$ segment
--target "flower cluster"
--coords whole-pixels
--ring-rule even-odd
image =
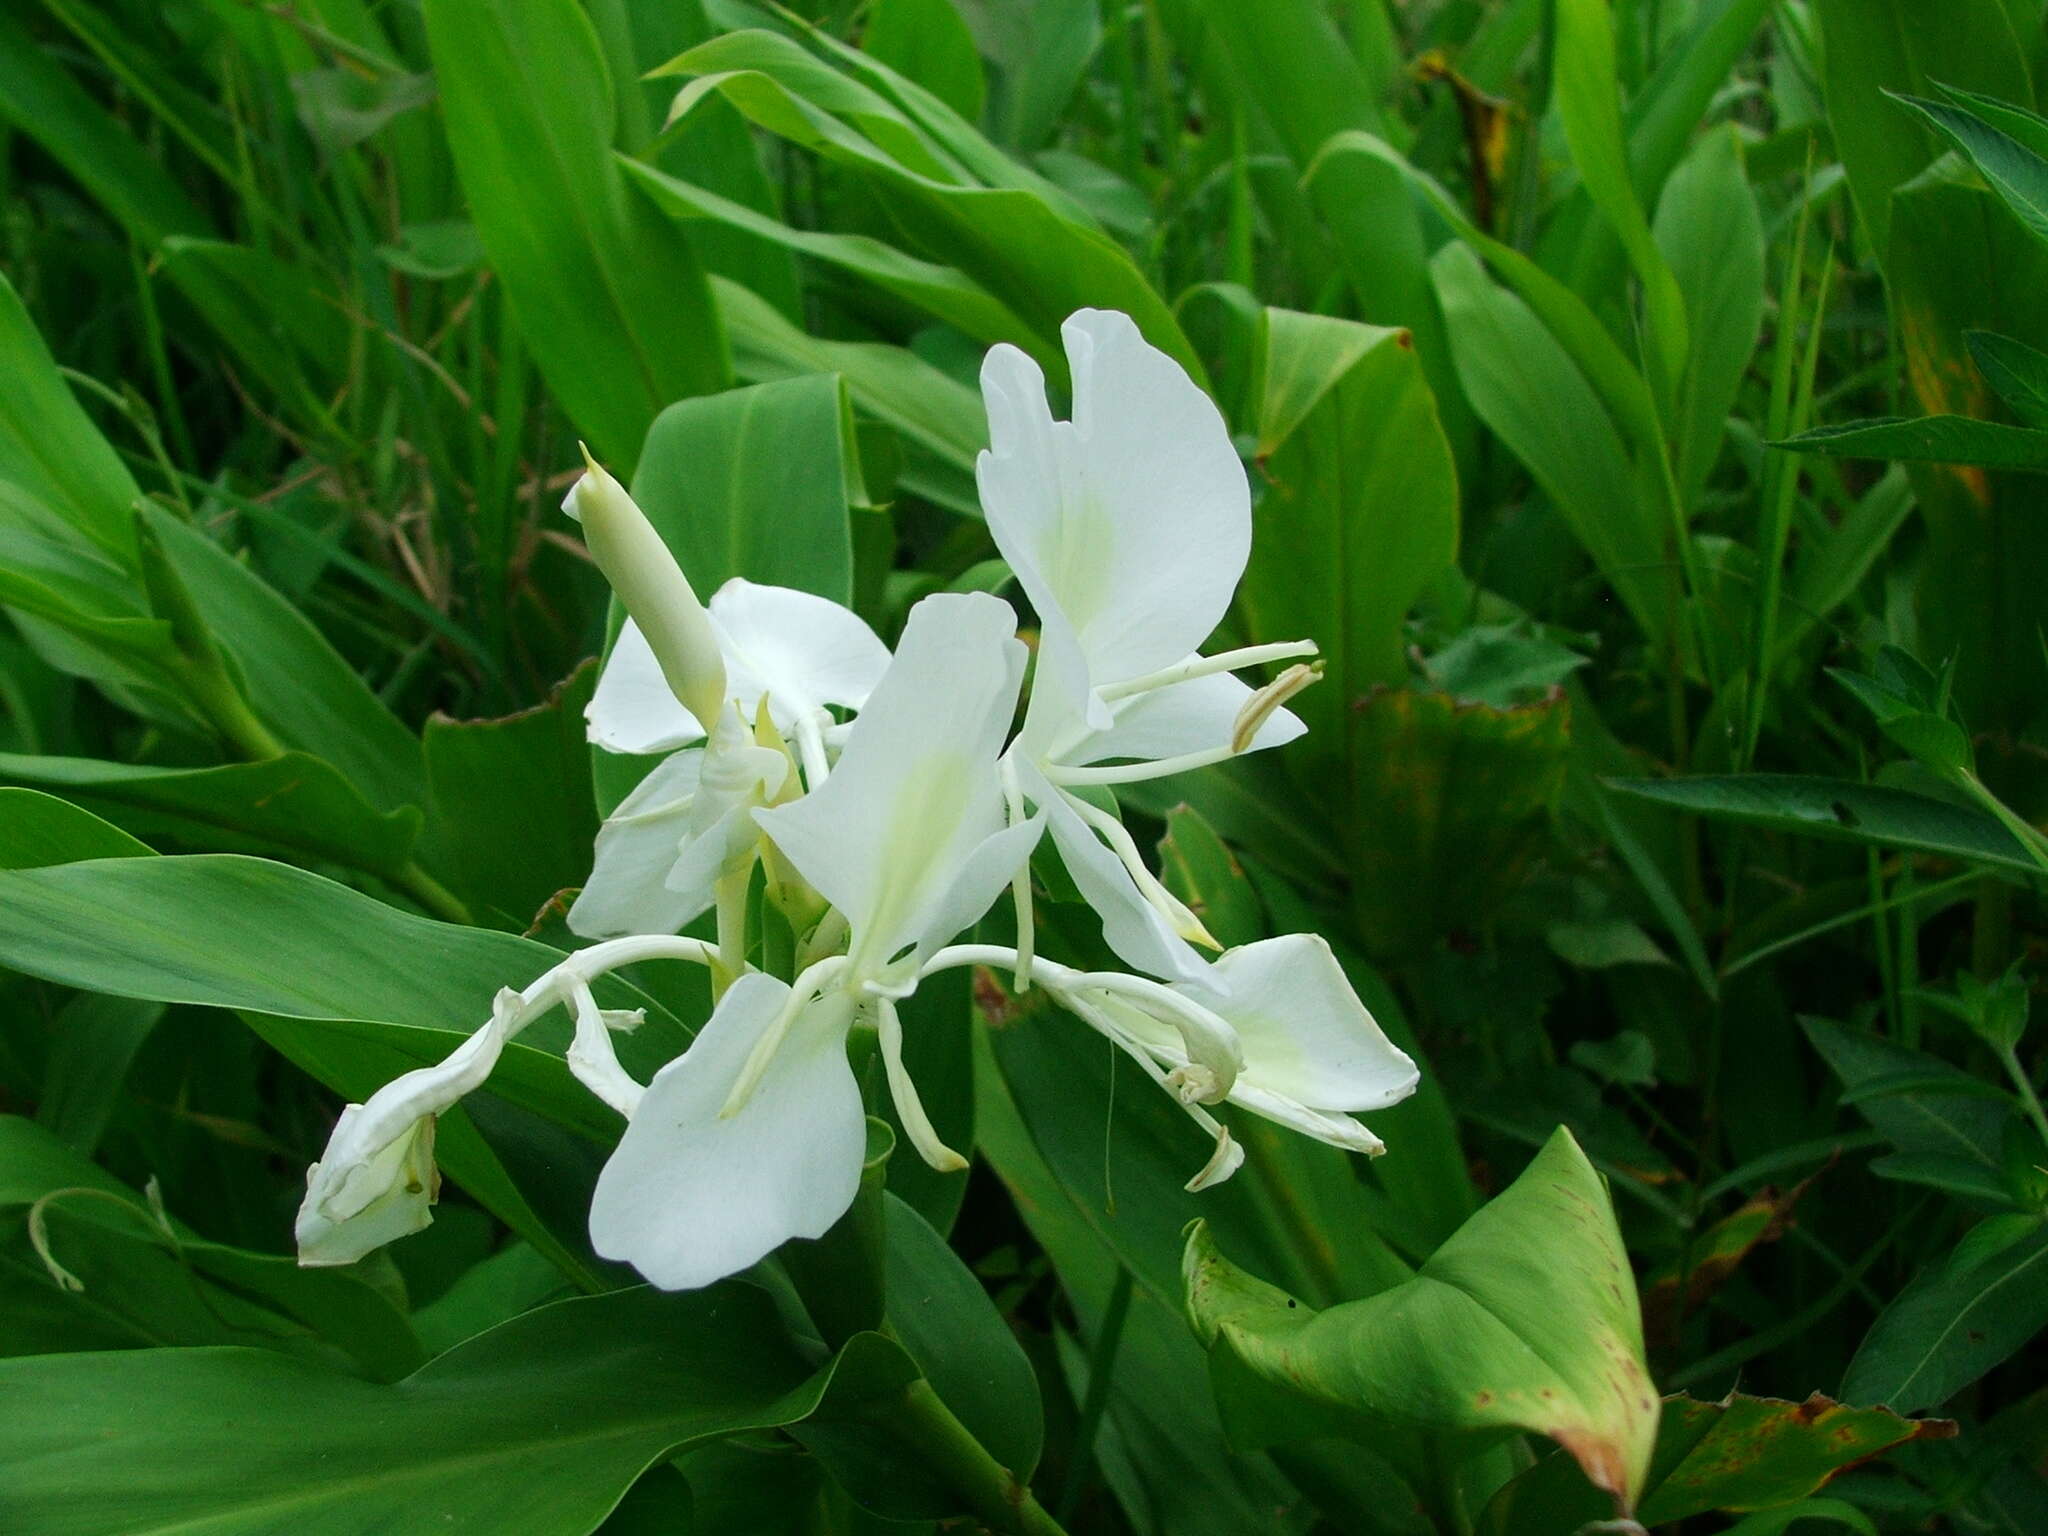
[[[814,594],[732,580],[701,605],[673,556],[618,482],[592,462],[566,503],[629,615],[589,708],[591,741],[615,753],[665,754],[599,831],[593,870],[568,919],[592,944],[520,992],[502,991],[488,1023],[442,1065],[410,1072],[342,1115],[297,1221],[302,1263],[344,1263],[430,1220],[433,1116],[482,1081],[510,1036],[555,1005],[575,1018],[569,1068],[627,1122],[595,1189],[590,1228],[594,1247],[666,1288],[698,1287],[750,1265],[790,1238],[821,1236],[853,1202],[865,1147],[864,1105],[847,1053],[853,1031],[872,1030],[898,1116],[916,1153],[941,1171],[965,1166],[936,1133],[904,1064],[899,1003],[936,971],[973,964],[1001,969],[1115,1042],[1181,1103],[1214,1145],[1191,1189],[1227,1179],[1244,1155],[1207,1106],[1226,1101],[1337,1146],[1377,1154],[1383,1146],[1352,1114],[1393,1104],[1414,1090],[1417,1069],[1380,1031],[1321,938],[1294,934],[1224,951],[1150,869],[1102,791],[1284,743],[1304,729],[1284,702],[1316,676],[1307,641],[1199,654],[1230,604],[1250,551],[1250,488],[1221,416],[1205,393],[1122,314],[1082,310],[1063,329],[1073,388],[1072,420],[1053,419],[1037,364],[1008,345],[992,349],[981,373],[992,444],[977,466],[986,524],[1039,623],[1033,679],[1017,725],[1028,657],[1012,606],[990,594],[933,594],[912,607],[893,654],[858,616]],[[599,1009],[590,982],[615,967],[658,957],[708,965],[719,1001],[692,1045],[642,1086],[620,1067],[609,1036],[637,1020]],[[1047,838],[1126,971],[1082,971],[1035,954],[1029,861]],[[750,968],[746,913],[757,879],[799,938],[793,978]],[[1008,893],[1016,902],[1016,945],[954,944]],[[716,912],[716,941],[678,934],[708,910]],[[1275,664],[1279,673],[1256,688],[1233,674]]]

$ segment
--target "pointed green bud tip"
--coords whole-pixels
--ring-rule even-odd
[[[581,524],[590,554],[645,637],[671,690],[709,735],[723,710],[726,682],[723,657],[710,619],[669,547],[626,489],[580,444],[587,468],[564,500],[564,511]]]

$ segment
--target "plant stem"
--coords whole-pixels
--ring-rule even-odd
[[[393,883],[434,916],[448,922],[468,926],[474,923],[473,916],[465,904],[430,874],[416,861],[411,861],[395,875]]]
[[[889,1421],[984,1525],[1007,1536],[1067,1536],[1062,1526],[1040,1505],[1029,1488],[995,1460],[943,1402],[928,1382],[921,1378],[906,1387]]]
[[[2048,1114],[2044,1114],[2043,1105],[2026,1070],[2013,1047],[2008,1046],[1999,1051],[2000,1058],[2020,1095],[2023,1109],[2042,1138],[2044,1145],[2048,1145]]]
[[[1094,1460],[1094,1448],[1114,1373],[1114,1366],[1133,1290],[1133,1278],[1128,1267],[1119,1267],[1107,1307],[1089,1354],[1087,1390],[1074,1435],[1074,1453],[1056,1505],[1060,1519],[1070,1518],[1083,1488],[1087,1470]]]
[[[209,661],[189,660],[180,668],[189,699],[222,736],[248,761],[263,761],[283,755],[286,748],[253,711],[215,657]]]

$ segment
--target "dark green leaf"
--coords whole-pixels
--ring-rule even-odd
[[[1898,847],[1977,863],[2009,877],[2041,875],[2040,866],[2010,832],[1988,813],[1908,791],[1859,782],[1798,775],[1750,774],[1667,779],[1621,779],[1609,781],[1611,788],[1694,814],[1775,830],[1859,844]]]
[[[1881,1314],[1850,1362],[1841,1390],[1855,1400],[1883,1402],[1906,1414],[1937,1407],[2019,1351],[2048,1324],[2048,1226],[2037,1215],[1994,1216],[1973,1229],[1954,1251],[1930,1265]]]

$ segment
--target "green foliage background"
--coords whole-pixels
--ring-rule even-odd
[[[944,1524],[1080,1532],[1571,1532],[1625,1515],[1670,1532],[2048,1530],[2048,1136],[2027,1012],[2043,953],[2048,801],[2048,123],[2035,114],[2048,47],[2038,0],[811,0],[4,0],[0,35],[0,1530],[838,1532]],[[621,473],[704,592],[738,574],[848,601],[887,638],[920,595],[1007,583],[974,502],[980,353],[1011,341],[1063,382],[1059,322],[1080,306],[1122,309],[1217,396],[1254,475],[1256,544],[1225,640],[1316,638],[1328,663],[1298,745],[1127,798],[1167,881],[1226,943],[1314,928],[1425,1074],[1371,1165],[1240,1118],[1246,1170],[1202,1197],[1180,1189],[1193,1150],[1172,1106],[1037,1001],[957,977],[907,1009],[913,1072],[967,1175],[877,1160],[853,1231],[754,1280],[664,1297],[589,1252],[583,1212],[617,1121],[569,1083],[561,1024],[537,1028],[437,1134],[449,1185],[432,1229],[343,1272],[296,1269],[290,1217],[339,1103],[446,1051],[561,952],[598,818],[632,783],[581,739],[608,594],[557,511],[582,438]],[[646,967],[599,990],[650,1019],[621,1049],[644,1079],[705,1017],[701,983]],[[1047,881],[1040,926],[1077,958],[1100,943]],[[817,1261],[876,1284],[833,1303],[804,1275]]]

